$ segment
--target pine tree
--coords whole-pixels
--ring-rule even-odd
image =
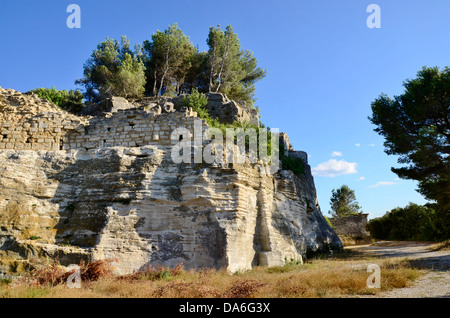
[[[171,25],[163,32],[159,30],[152,35],[152,41],[144,41],[144,50],[146,58],[147,74],[148,81],[146,90],[154,96],[167,93],[172,93],[177,95],[181,94],[181,88],[190,69],[192,56],[196,54],[196,50],[189,39],[176,23]]]
[[[332,189],[332,196],[330,200],[331,209],[330,213],[331,213],[333,217],[341,217],[360,214],[360,207],[356,199],[355,192],[346,185],[342,185],[339,189]]]
[[[402,179],[408,179],[417,180],[419,191],[425,198],[436,202],[438,211],[442,214],[442,222],[446,222],[450,230],[450,106],[448,98],[450,91],[450,67],[440,68],[436,67],[430,68],[424,67],[414,79],[405,81],[403,85],[405,90],[401,95],[390,98],[382,93],[372,104],[372,116],[368,119],[377,126],[374,130],[385,138],[385,152],[390,155],[399,155],[398,163],[409,165],[390,169]]]
[[[255,83],[266,76],[266,71],[258,67],[256,59],[251,51],[240,49],[240,43],[237,35],[229,24],[224,32],[220,27],[211,27],[207,41],[209,48],[207,58],[207,63],[209,70],[209,81],[208,92],[220,92],[225,94],[230,98],[245,106],[252,107],[255,100],[254,94],[255,90]]]
[[[143,64],[138,62],[137,59],[132,57],[129,53],[125,53],[122,61],[120,66],[119,66],[116,74],[109,83],[113,95],[120,96],[127,98],[132,97],[138,97],[142,96],[145,90],[144,86],[145,84],[145,73],[144,75],[145,68]]]
[[[99,44],[84,66],[84,78],[78,80],[74,83],[85,86],[85,98],[92,101],[97,101],[109,96],[134,97],[141,97],[144,91],[145,77],[145,68],[143,63],[139,56],[138,52],[134,52],[130,50],[130,43],[126,36],[123,36],[120,43],[116,40],[108,38]]]

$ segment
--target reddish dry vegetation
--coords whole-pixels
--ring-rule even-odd
[[[89,263],[80,262],[81,288],[69,288],[65,282],[75,271],[65,272],[56,260],[51,264],[38,266],[25,277],[10,284],[0,284],[0,297],[115,297],[180,298],[247,298],[258,297],[262,298],[313,297],[351,297],[376,294],[381,291],[407,286],[420,275],[421,271],[410,267],[401,260],[377,262],[381,269],[381,289],[369,289],[366,283],[369,274],[364,266],[354,267],[352,260],[333,259],[335,260],[314,260],[303,265],[298,264],[266,268],[260,267],[246,272],[231,274],[223,270],[204,269],[195,271],[184,269],[182,263],[173,268],[161,266],[148,266],[141,270],[128,275],[119,276],[112,273],[112,260],[102,260]]]
[[[222,292],[208,285],[207,277],[212,271],[205,270],[199,272],[198,280],[193,282],[179,281],[171,281],[171,279],[186,273],[182,264],[179,264],[173,268],[162,266],[154,266],[148,265],[143,269],[127,275],[115,276],[111,269],[111,263],[118,261],[116,260],[99,260],[94,262],[86,263],[82,260],[79,265],[81,282],[85,284],[95,282],[99,280],[112,282],[127,282],[131,284],[136,281],[154,281],[158,280],[162,281],[167,280],[167,284],[160,286],[156,286],[153,293],[155,297],[163,298],[176,297],[217,298],[244,298],[251,297],[254,292],[265,284],[256,280],[248,279],[244,279],[236,281],[233,286]],[[19,284],[28,285],[31,287],[53,287],[65,284],[75,270],[65,272],[58,263],[58,257],[49,265],[38,265],[26,276],[19,280]]]
[[[75,273],[75,269],[67,272],[58,264],[58,257],[56,257],[52,264],[48,265],[38,264],[36,266],[29,274],[22,278],[21,282],[36,286],[54,286],[65,283],[71,275]],[[80,271],[80,277],[82,282],[90,282],[99,280],[101,278],[112,277],[113,275],[110,264],[116,260],[100,260],[87,263],[82,260],[79,265]]]

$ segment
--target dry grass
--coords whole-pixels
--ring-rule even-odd
[[[154,280],[163,279],[167,277],[171,277],[180,275],[184,269],[182,264],[178,264],[177,266],[173,268],[162,266],[158,266],[154,267],[150,265],[145,266],[142,270],[132,273],[132,274],[120,276],[119,279],[126,280],[136,280],[143,279]]]
[[[64,284],[71,275],[75,273],[75,269],[66,272],[58,263],[58,256],[57,258],[50,263],[43,261],[30,260],[34,267],[35,268],[15,282],[14,285],[27,285],[33,287],[49,287]],[[87,264],[83,261],[81,261],[79,266],[81,282],[90,282],[99,280],[101,278],[111,277],[113,276],[110,265],[114,260],[98,260]]]
[[[430,247],[435,251],[449,251],[450,249],[450,239],[445,241],[437,243]]]
[[[314,260],[302,265],[287,265],[282,267],[258,268],[234,275],[222,270],[186,270],[180,265],[172,269],[164,267],[148,267],[143,271],[120,277],[111,275],[107,262],[96,262],[87,264],[82,267],[82,288],[68,288],[60,278],[60,274],[55,263],[49,267],[47,273],[42,269],[34,273],[35,277],[34,284],[29,281],[11,284],[0,283],[0,297],[41,297],[88,298],[105,297],[124,298],[128,297],[137,298],[143,297],[149,298],[268,298],[357,297],[361,295],[372,295],[383,291],[407,286],[421,275],[422,271],[410,267],[405,260],[397,259],[385,261],[369,259],[371,263],[377,263],[381,270],[381,289],[368,289],[366,281],[370,274],[366,271],[368,259],[362,259],[356,255],[347,255],[346,257],[329,260]]]

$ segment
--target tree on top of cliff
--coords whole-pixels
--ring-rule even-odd
[[[332,189],[332,196],[330,200],[331,209],[331,213],[333,217],[342,217],[346,216],[355,215],[362,213],[360,210],[361,209],[356,199],[355,192],[346,185],[342,185],[339,189]]]
[[[145,68],[142,59],[142,50],[138,45],[133,52],[130,48],[130,43],[126,36],[123,36],[120,43],[116,40],[108,38],[99,44],[84,66],[84,78],[76,80],[76,84],[81,85],[85,87],[85,98],[92,101],[97,101],[106,97],[113,96],[119,96],[127,98],[132,98],[141,97],[144,92],[145,76],[144,72]]]
[[[164,31],[158,31],[152,35],[152,41],[145,40],[143,46],[145,54],[145,58],[147,81],[147,92],[151,92],[152,96],[158,96],[161,94],[174,94],[178,95],[182,93],[182,88],[186,77],[191,67],[193,56],[197,53],[191,41],[175,23],[171,25]]]
[[[255,99],[254,95],[255,89],[255,83],[266,76],[266,71],[257,66],[257,61],[252,52],[248,50],[241,50],[239,40],[231,25],[228,25],[224,31],[217,27],[211,27],[209,33],[207,41],[209,48],[206,58],[209,78],[208,83],[208,92],[222,92],[232,99],[243,105],[253,106]]]
[[[238,77],[241,70],[239,67],[239,60],[240,44],[236,33],[235,33],[229,24],[224,32],[218,27],[211,27],[210,30],[207,41],[209,48],[208,55],[209,81],[208,92],[219,92],[221,88],[223,89],[231,84],[235,79],[232,77]]]
[[[209,50],[201,53],[183,32],[176,23],[171,25],[165,30],[154,33],[150,41],[146,40],[132,52],[128,39],[123,36],[120,44],[115,40],[108,38],[99,44],[84,66],[84,78],[76,80],[76,84],[83,85],[85,89],[84,95],[88,100],[95,101],[113,95],[125,97],[140,97],[143,93],[145,86],[145,94],[149,96],[159,96],[163,95],[178,96],[191,93],[194,89],[203,93],[221,92],[229,98],[248,108],[253,108],[255,100],[255,83],[266,76],[266,70],[261,69],[251,51],[241,49],[238,37],[229,24],[225,30],[221,30],[219,26],[210,28],[207,40]]]

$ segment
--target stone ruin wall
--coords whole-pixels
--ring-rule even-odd
[[[76,116],[64,112],[60,110],[54,105],[34,94],[25,94],[9,89],[0,89],[0,149],[25,150],[60,150],[65,134],[69,131],[74,129],[82,123],[82,120]]]
[[[187,128],[193,137],[194,127],[194,121],[197,117],[197,113],[189,109],[177,112],[160,114],[145,110],[143,107],[123,110],[119,110],[113,114],[108,114],[104,117],[85,116],[81,117],[73,115],[60,109],[55,105],[32,94],[25,94],[9,89],[0,89],[0,149],[11,150],[36,150],[51,151],[77,149],[93,149],[118,146],[129,147],[136,147],[148,145],[172,145],[178,143],[179,139],[173,140],[169,139],[174,128]],[[207,124],[203,123],[204,130]]]
[[[118,146],[127,147],[139,147],[149,145],[174,145],[180,141],[177,139],[171,139],[172,132],[177,128],[185,128],[190,131],[192,137],[194,130],[194,122],[197,117],[195,112],[186,111],[169,114],[153,115],[144,111],[128,110],[119,111],[111,117],[94,119],[87,125],[80,125],[75,130],[69,131],[63,140],[64,142],[62,149],[66,150],[73,149],[83,149],[87,150],[108,147],[114,147]],[[205,130],[206,125],[202,126]]]
[[[261,126],[260,125],[259,120],[259,112],[255,109],[248,109],[239,105],[239,104],[232,100],[230,100],[224,95],[220,93],[210,93],[206,94],[208,101],[205,107],[209,112],[212,118],[216,118],[222,123],[233,123],[234,121],[245,122],[253,125],[257,127]]]
[[[366,243],[371,242],[370,233],[367,231],[366,226],[368,222],[367,218],[369,214],[361,214],[342,217],[338,217],[330,218],[330,222],[331,222],[336,233],[340,238],[344,245],[352,245]]]

